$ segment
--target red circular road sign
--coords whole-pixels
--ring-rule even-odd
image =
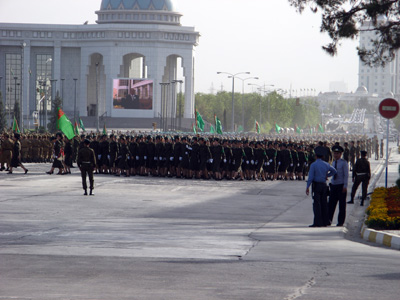
[[[385,119],[390,119],[394,118],[398,115],[399,111],[399,104],[396,100],[391,98],[387,98],[382,101],[381,102],[379,105],[379,111],[382,117],[387,118]]]

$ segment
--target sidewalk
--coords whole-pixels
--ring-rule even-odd
[[[391,248],[400,250],[400,230],[377,230],[369,229],[364,223],[361,230],[361,235],[363,239],[371,242],[384,245]],[[388,165],[388,181],[387,186],[390,187],[396,184],[396,180],[399,178],[399,174],[398,170],[400,161],[400,156],[397,147],[392,147]],[[373,179],[369,187],[368,193],[373,192],[374,189],[378,187],[384,187],[385,185],[386,170],[385,169],[385,159],[383,159],[377,171],[376,177],[377,181]]]

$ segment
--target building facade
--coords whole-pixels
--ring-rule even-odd
[[[383,97],[389,93],[398,94],[400,90],[399,74],[400,70],[398,55],[396,55],[395,59],[391,62],[385,65],[385,67],[371,67],[365,64],[359,59],[359,63],[358,86],[366,88],[369,94],[373,94],[379,98]],[[368,22],[362,27],[363,31],[360,31],[359,47],[367,49],[371,48],[376,37],[376,33],[372,30],[368,30],[370,26]]]
[[[182,114],[185,119],[194,119],[194,50],[200,35],[193,27],[182,26],[180,20],[182,15],[176,11],[172,0],[102,0],[100,8],[96,13],[98,17],[97,24],[89,25],[56,25],[0,23],[0,87],[7,112],[13,111],[15,101],[20,103],[24,122],[29,122],[30,126],[39,119],[41,125],[46,124],[46,116],[50,111],[57,91],[61,97],[63,109],[70,118],[86,117],[86,119],[104,117],[116,124],[118,119],[140,120],[145,119],[157,121],[161,116],[176,117],[176,93],[180,87],[184,90],[184,110]],[[132,107],[120,105],[132,93],[132,99],[140,98],[144,105]],[[178,78],[179,67],[183,70],[183,78]],[[148,85],[145,89],[143,81]],[[121,92],[122,87],[126,88]]]

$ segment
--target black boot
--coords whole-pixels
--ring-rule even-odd
[[[89,195],[87,193],[87,189],[84,189],[84,195]]]
[[[90,189],[90,195],[94,196],[92,195],[94,195],[93,190],[94,189]]]
[[[364,206],[364,199],[362,199],[360,205],[360,206]]]

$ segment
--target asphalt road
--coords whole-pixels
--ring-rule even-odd
[[[95,196],[83,196],[79,175],[75,168],[72,175],[61,176],[44,174],[50,165],[28,165],[29,173],[24,175],[18,170],[12,175],[0,174],[0,299],[91,299],[208,299],[277,299],[288,300],[301,299],[314,300],[345,299],[397,299],[400,292],[400,252],[366,243],[360,239],[357,230],[362,221],[363,209],[357,205],[348,205],[348,232],[342,227],[308,228],[312,221],[312,199],[305,195],[305,182],[199,181],[167,178],[95,176]],[[379,162],[371,161],[374,170]]]

